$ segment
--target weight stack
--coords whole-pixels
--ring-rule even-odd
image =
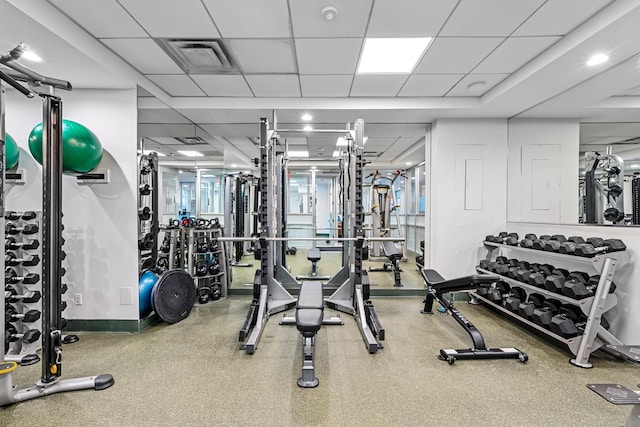
[[[631,194],[632,192],[632,224],[640,224],[640,176],[636,175],[632,178],[631,186],[632,188]]]

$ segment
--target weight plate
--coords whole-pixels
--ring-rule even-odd
[[[152,301],[154,310],[162,320],[168,323],[176,323],[186,318],[189,314],[196,300],[196,291],[193,279],[190,275],[181,270],[171,270],[161,275],[154,287]]]

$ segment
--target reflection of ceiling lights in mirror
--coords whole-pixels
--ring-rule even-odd
[[[308,151],[288,151],[288,156],[292,158],[294,157],[296,158],[300,158],[309,157],[309,155]]]
[[[338,137],[336,141],[336,146],[339,147],[344,147],[348,146],[348,141],[346,138],[342,137]],[[363,145],[367,143],[368,137],[365,136],[363,139]]]
[[[411,161],[407,161],[406,164],[407,165],[412,165],[412,162]]]
[[[196,151],[182,150],[178,150],[177,152],[182,155],[190,157],[202,157],[205,156],[201,153]]]
[[[609,58],[610,57],[604,54],[595,54],[588,60],[586,64],[589,66],[593,66],[601,64],[607,61],[608,61]]]
[[[640,164],[632,164],[628,167],[632,169],[636,169],[640,168]]]
[[[304,121],[308,121],[312,120],[312,116],[309,114],[305,114],[301,116],[301,119]]]
[[[340,151],[334,151],[332,155],[332,157],[339,157],[340,155]]]
[[[306,131],[312,131],[313,129],[313,127],[309,125],[307,125],[303,127],[303,130]]]

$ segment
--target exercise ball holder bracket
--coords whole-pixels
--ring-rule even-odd
[[[87,173],[80,174],[76,175],[78,185],[106,184],[110,182],[110,169],[97,169],[97,170]]]
[[[24,185],[26,182],[26,171],[23,169],[19,169],[13,172],[5,172],[5,183],[11,185]]]

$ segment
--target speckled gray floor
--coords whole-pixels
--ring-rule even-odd
[[[373,301],[387,335],[384,349],[373,355],[366,351],[354,320],[344,314],[345,326],[323,326],[317,337],[316,373],[321,385],[314,389],[301,389],[295,385],[301,371],[301,344],[294,326],[278,326],[279,313],[269,321],[257,351],[251,356],[238,349],[237,335],[249,303],[248,297],[236,297],[195,309],[187,320],[174,325],[158,324],[140,334],[81,334],[81,342],[65,347],[64,378],[109,373],[114,374],[115,386],[103,391],[81,391],[50,396],[0,409],[0,426],[54,425],[59,426],[160,426],[257,425],[266,426],[327,425],[336,426],[614,426],[622,424],[631,408],[611,405],[584,386],[591,382],[618,382],[633,388],[640,378],[640,369],[604,355],[592,356],[593,370],[584,370],[568,364],[570,355],[546,343],[481,307],[459,302],[458,307],[481,329],[489,346],[515,346],[527,352],[531,358],[526,365],[515,360],[459,361],[452,367],[436,359],[439,348],[464,348],[470,345],[468,337],[450,316],[421,315],[421,298],[378,298]],[[24,387],[39,377],[40,365],[18,369],[14,381]]]

